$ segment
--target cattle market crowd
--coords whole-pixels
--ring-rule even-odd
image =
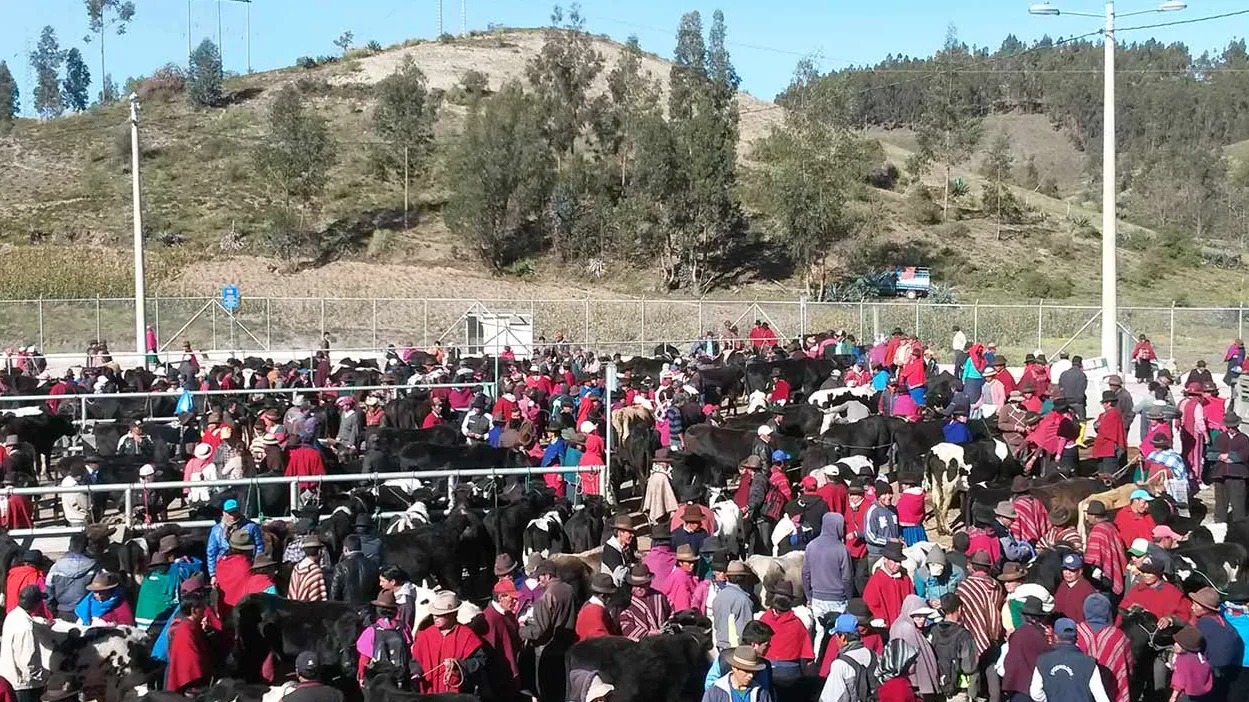
[[[1201,359],[1188,372],[1165,368],[1144,335],[1131,353],[1133,377],[1087,377],[1080,356],[1028,354],[1014,370],[992,343],[971,342],[956,326],[947,345],[894,333],[863,343],[838,330],[788,341],[760,321],[743,337],[729,323],[681,350],[663,343],[651,357],[598,357],[559,338],[521,359],[508,347],[498,358],[460,356],[454,348],[391,348],[380,361],[343,359],[333,366],[328,341],[312,358],[283,364],[251,357],[212,365],[187,344],[180,355],[125,372],[97,342],[86,364],[55,375],[32,346],[10,358],[0,393],[48,396],[1,416],[0,565],[5,615],[0,634],[0,702],[88,700],[354,701],[619,702],[906,702],[924,700],[1171,702],[1242,699],[1249,693],[1249,579],[1245,581],[1249,439],[1241,430],[1234,386],[1249,360],[1239,339],[1227,349],[1220,383]],[[68,526],[68,550],[53,561],[10,530]],[[386,479],[386,473],[525,467],[510,477]],[[42,483],[69,490],[47,499],[12,492]],[[249,477],[307,478],[293,490]],[[207,536],[170,520],[211,519]],[[121,483],[138,486],[128,497],[101,487]],[[361,480],[323,483],[319,476],[352,474]]]

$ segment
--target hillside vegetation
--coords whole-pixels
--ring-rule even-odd
[[[804,61],[776,105],[742,92],[725,42],[729,25],[718,12],[706,28],[696,12],[683,17],[671,62],[586,32],[575,10],[543,30],[503,30],[392,47],[349,47],[341,58],[302,58],[294,68],[226,79],[219,96],[197,83],[199,73],[170,66],[129,84],[141,96],[142,174],[151,285],[163,293],[207,293],[227,282],[244,282],[251,294],[436,296],[636,294],[698,295],[725,290],[757,296],[858,299],[857,277],[889,264],[931,264],[945,300],[1090,299],[1097,294],[1099,231],[1097,169],[1100,75],[1044,71],[1085,67],[1101,49],[1082,42],[1003,46],[997,53],[966,48],[952,34],[944,50],[930,59],[891,59],[869,69],[820,74]],[[1236,304],[1245,288],[1241,253],[1247,198],[1238,166],[1249,122],[1218,96],[1232,90],[1244,49],[1192,60],[1185,49],[1147,44],[1126,48],[1122,67],[1165,66],[1175,74],[1134,73],[1123,89],[1121,297],[1131,304]],[[0,146],[0,229],[0,297],[114,295],[129,289],[130,149],[127,105],[113,103],[46,120],[17,120]]]

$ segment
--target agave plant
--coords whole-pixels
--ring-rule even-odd
[[[928,298],[931,303],[938,304],[958,304],[958,297],[956,292],[949,284],[932,284],[929,289]]]

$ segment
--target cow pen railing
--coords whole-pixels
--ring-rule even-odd
[[[360,386],[329,386],[323,387],[205,390],[188,391],[192,398],[222,396],[289,395],[293,398],[297,395],[324,392],[342,392],[405,391],[429,389],[472,387],[480,386],[487,390],[491,398],[496,396],[496,382],[492,381],[456,384],[438,383],[421,383]],[[0,395],[0,414],[5,410],[4,403],[36,402],[45,403],[50,401],[78,403],[78,418],[71,421],[81,430],[72,438],[71,447],[80,446],[81,431],[96,424],[115,423],[116,419],[87,419],[87,403],[94,400],[177,399],[183,394],[181,390],[159,392],[109,393],[85,393],[61,395]],[[165,417],[147,416],[145,421],[170,422],[177,421],[178,417]]]
[[[383,483],[396,480],[429,480],[448,479],[447,494],[451,500],[458,478],[537,476],[558,473],[598,473],[604,486],[609,485],[610,473],[607,464],[598,466],[469,469],[325,475],[315,476],[283,476],[255,477],[231,480],[193,481],[167,481],[142,483],[93,484],[74,486],[54,486],[2,489],[0,496],[60,496],[66,494],[83,494],[124,493],[121,525],[129,529],[153,530],[169,524],[177,524],[185,528],[208,528],[217,522],[210,520],[170,520],[147,525],[133,522],[134,495],[144,490],[195,488],[232,488],[237,487],[258,488],[263,485],[289,485],[291,507],[298,505],[299,484],[315,483],[319,486],[326,483]],[[81,532],[83,527],[66,526],[8,530],[11,537],[37,537],[64,536]],[[265,516],[260,521],[290,520],[296,517],[292,514],[280,516]],[[378,518],[389,518],[403,514],[403,512],[381,512]]]

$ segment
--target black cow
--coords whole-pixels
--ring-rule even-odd
[[[1230,582],[1234,581],[1246,564],[1246,548],[1237,543],[1198,543],[1182,543],[1171,551],[1176,573],[1182,588],[1187,594],[1208,586],[1224,592]]]
[[[586,495],[582,504],[564,524],[564,531],[567,538],[568,552],[573,553],[580,553],[591,550],[603,543],[604,520],[608,512],[607,505],[601,496],[591,495]]]
[[[681,632],[644,638],[637,643],[621,637],[606,637],[579,642],[570,649],[567,658],[568,671],[595,671],[606,682],[615,686],[613,699],[617,702],[696,702],[702,698],[704,677],[709,664],[708,653],[711,649],[710,626],[705,617],[694,625],[673,627]],[[691,613],[677,614],[677,619],[697,620]]]
[[[537,488],[529,490],[512,502],[502,505],[486,514],[484,521],[496,554],[509,553],[517,562],[521,561],[523,549],[523,532],[527,524],[554,505],[554,495],[551,491]]]
[[[302,602],[266,594],[251,594],[242,599],[231,614],[235,633],[232,660],[239,678],[248,683],[261,683],[261,666],[268,654],[273,653],[284,671],[291,669],[299,653],[308,650],[316,652],[330,677],[342,676],[354,680],[359,658],[354,646],[365,624],[355,606],[342,602]]]
[[[398,566],[408,574],[412,581],[418,583],[427,578],[434,578],[442,588],[461,591],[462,567],[458,558],[460,547],[460,530],[450,520],[440,523],[417,526],[412,530],[382,535],[384,564]]]
[[[733,430],[702,424],[688,428],[682,435],[684,453],[702,456],[714,468],[720,469],[711,471],[709,483],[719,486],[724,484],[725,476],[734,472],[743,460],[749,456],[756,437],[756,431]],[[782,449],[792,457],[799,457],[805,444],[801,439],[774,434],[771,444],[772,450]]]
[[[40,628],[39,633],[50,650],[49,667],[51,672],[70,675],[84,687],[104,690],[104,699],[110,701],[120,700],[128,690],[155,683],[161,665],[150,656],[151,642],[147,631],[135,627],[123,626],[105,626],[89,627],[58,622],[48,629]]]
[[[729,365],[729,366],[704,368],[699,370],[696,379],[696,384],[701,391],[706,403],[718,407],[727,404],[731,411],[736,412],[736,402],[744,393],[744,372],[740,367]]]
[[[35,449],[50,472],[51,466],[51,453],[57,441],[63,438],[72,436],[77,433],[77,429],[69,418],[48,413],[46,409],[38,415],[16,417],[11,415],[0,416],[0,432],[4,435],[17,435],[20,441],[31,444]]]
[[[888,462],[890,449],[894,441],[894,421],[876,414],[854,423],[832,425],[827,432],[820,435],[817,443],[838,449],[836,455],[830,456],[835,460],[847,456],[863,456],[871,459],[874,465],[880,466]]]
[[[1183,625],[1183,621],[1163,629],[1158,628],[1158,618],[1156,614],[1142,608],[1135,607],[1131,610],[1123,611],[1120,627],[1128,639],[1132,658],[1135,663],[1129,683],[1131,700],[1139,700],[1153,688],[1153,671],[1154,663],[1160,653],[1168,650],[1174,645],[1174,635]]]

